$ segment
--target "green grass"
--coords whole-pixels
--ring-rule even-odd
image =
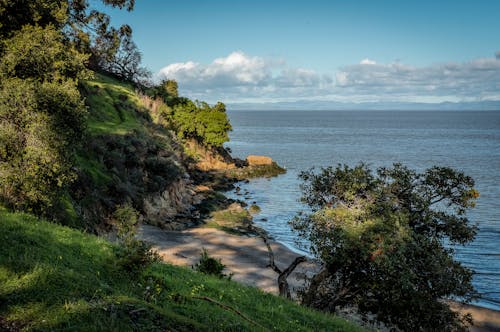
[[[84,84],[86,91],[86,104],[89,106],[90,114],[88,121],[88,128],[91,135],[101,134],[116,135],[123,135],[131,133],[135,130],[140,130],[142,126],[137,113],[143,110],[138,97],[131,85],[100,74],[96,74],[95,80],[85,82]]]
[[[235,204],[223,209],[216,210],[210,213],[210,218],[208,218],[203,226],[206,227],[222,230],[228,233],[238,235],[249,234],[253,234],[253,231],[249,228],[252,224],[252,217],[249,211],[243,208],[235,203]]]
[[[95,79],[83,82],[82,87],[85,98],[85,102],[89,109],[89,115],[87,120],[88,140],[92,141],[96,135],[118,136],[122,136],[145,130],[144,124],[139,115],[143,110],[138,97],[131,85],[101,74],[95,73]],[[76,161],[79,168],[86,171],[91,177],[95,185],[102,186],[111,181],[112,176],[96,158],[96,156],[90,156],[82,150],[76,155]]]
[[[307,309],[287,300],[229,281],[197,273],[189,269],[165,264],[157,263],[136,275],[127,274],[118,264],[117,247],[102,239],[76,230],[39,220],[27,214],[6,212],[0,209],[0,330],[8,325],[22,330],[63,331],[154,331],[158,330],[185,331],[256,331],[265,330],[288,331],[361,331],[361,329],[342,319]],[[196,297],[208,297],[235,309],[264,328],[255,325],[230,311]]]

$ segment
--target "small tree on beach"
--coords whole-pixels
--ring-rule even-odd
[[[450,168],[442,167],[433,167],[420,174],[399,164],[389,168],[378,168],[375,175],[366,165],[362,164],[352,168],[347,166],[327,167],[316,173],[311,170],[301,173],[303,195],[302,200],[311,207],[313,213],[296,217],[291,223],[298,233],[310,240],[312,253],[322,262],[323,268],[311,281],[303,296],[303,304],[332,312],[341,307],[356,307],[360,313],[373,315],[376,319],[405,331],[464,331],[471,321],[469,315],[462,316],[451,310],[445,300],[456,297],[463,301],[469,301],[476,295],[471,282],[473,272],[453,259],[453,245],[463,245],[472,241],[476,233],[476,228],[466,216],[466,210],[474,206],[478,193],[474,188],[473,179]]]

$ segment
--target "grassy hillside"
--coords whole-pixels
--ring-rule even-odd
[[[149,196],[158,195],[183,175],[185,171],[179,156],[179,148],[172,135],[166,128],[154,122],[151,116],[157,116],[141,102],[140,97],[131,85],[97,73],[95,79],[82,84],[82,93],[89,111],[87,122],[87,135],[77,156],[78,179],[73,185],[71,192],[72,201],[81,218],[81,224],[88,229],[93,229],[97,226],[102,228],[107,216],[120,204],[130,201],[137,210],[143,212],[144,199]]]
[[[229,281],[196,273],[189,269],[158,263],[137,274],[126,273],[119,264],[118,247],[102,239],[65,227],[39,220],[27,214],[15,213],[0,210],[0,330],[21,330],[137,331],[160,330],[185,331],[256,331],[263,330],[292,331],[360,331],[360,329],[343,320],[304,308],[284,299]],[[233,311],[224,309],[218,304],[206,301],[204,296],[235,309],[254,322],[249,322]]]

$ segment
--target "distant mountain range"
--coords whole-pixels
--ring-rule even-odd
[[[458,110],[483,111],[500,110],[500,100],[498,101],[462,102],[456,103],[452,102],[434,103],[414,103],[410,102],[406,103],[396,102],[375,102],[349,103],[329,101],[306,101],[284,102],[252,103],[228,103],[226,107],[230,110],[421,110],[425,111],[429,110]]]

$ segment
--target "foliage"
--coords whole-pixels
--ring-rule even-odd
[[[232,274],[227,275],[223,272],[226,267],[221,261],[220,259],[217,259],[210,256],[205,248],[203,248],[199,262],[192,267],[197,271],[206,274],[215,276],[219,278],[226,278],[231,279]]]
[[[156,97],[160,97],[170,106],[172,106],[179,103],[178,96],[179,98],[178,89],[178,83],[174,80],[168,79],[164,79],[156,86],[151,89],[151,93]]]
[[[149,244],[136,238],[137,233],[136,229],[139,216],[139,212],[133,208],[130,204],[124,204],[117,207],[113,215],[114,223],[117,229],[117,234],[121,245],[117,253],[119,265],[129,272],[135,274],[139,273],[144,268],[152,264],[152,263],[160,261],[160,257],[152,248]]]
[[[353,167],[341,166],[324,168],[318,173],[307,171],[300,174],[303,184],[303,201],[311,207],[312,214],[299,216],[292,221],[293,228],[310,240],[312,253],[323,263],[324,269],[314,277],[304,295],[303,302],[307,305],[333,311],[338,307],[356,306],[361,313],[373,313],[377,319],[406,331],[429,330],[452,331],[465,330],[470,317],[461,317],[450,309],[443,300],[456,297],[464,301],[472,299],[475,294],[472,284],[472,271],[453,259],[453,248],[447,244],[466,244],[474,239],[476,229],[466,217],[466,210],[473,206],[478,194],[473,188],[474,180],[460,172],[444,167],[432,167],[421,174],[396,163],[392,168],[379,168],[375,175],[364,164]]]
[[[156,251],[152,250],[152,246],[148,243],[131,237],[132,238],[125,239],[117,250],[117,264],[124,270],[131,274],[137,275],[145,268],[156,262],[162,260]]]
[[[68,7],[67,2],[59,0],[10,0],[8,1],[0,1],[0,39],[8,38],[13,33],[20,30],[27,25],[38,26],[42,28],[52,24],[56,29],[60,29],[66,24]]]
[[[97,237],[40,220],[23,213],[10,213],[0,210],[0,294],[0,329],[16,326],[16,330],[57,331],[63,330],[82,331],[254,331],[255,327],[237,315],[205,301],[189,299],[191,294],[209,297],[235,308],[269,329],[284,331],[319,331],[324,330],[361,331],[361,329],[341,319],[303,308],[294,303],[243,285],[192,271],[188,268],[156,263],[140,271],[137,275],[126,273],[118,263],[117,246]]]
[[[64,34],[65,38],[65,44],[85,54],[90,55],[88,66],[94,70],[106,70],[122,78],[138,83],[148,75],[147,71],[140,66],[141,56],[131,38],[132,34],[132,28],[126,24],[116,28],[110,25],[110,17],[106,14],[91,7],[89,0],[12,0],[0,2],[0,39],[7,38],[27,25],[40,27],[44,28],[50,26]],[[121,9],[124,8],[129,11],[133,9],[135,0],[102,0],[102,4]]]
[[[140,54],[131,39],[132,34],[132,30],[130,26],[126,24],[116,28],[110,24],[111,20],[108,15],[91,7],[89,0],[65,0],[64,2],[68,8],[68,14],[64,31],[66,35],[73,45],[83,52],[91,55],[89,65],[93,70],[106,70],[119,77],[134,80],[136,83],[146,71],[139,67],[141,58]],[[133,10],[135,4],[135,0],[102,0],[103,4],[114,8],[125,9],[129,11]]]
[[[91,76],[86,67],[109,70],[126,79],[136,79],[143,72],[139,67],[140,55],[131,39],[131,28],[125,25],[117,29],[111,26],[109,16],[92,8],[87,0],[16,0],[0,2],[0,199],[11,208],[30,211],[56,219],[64,220],[64,210],[71,210],[66,190],[78,175],[74,166],[75,152],[83,138],[86,126],[86,110],[78,88],[81,79],[87,79]],[[135,0],[103,0],[104,5],[131,10]],[[110,63],[123,64],[127,65],[117,68],[103,68]]]
[[[72,168],[74,151],[81,140],[85,127],[86,111],[77,87],[78,78],[89,77],[84,65],[87,57],[73,49],[65,46],[61,34],[50,25],[45,28],[27,26],[13,34],[11,38],[3,42],[3,56],[0,61],[0,198],[7,204],[16,209],[31,210],[38,214],[51,215],[55,212],[53,208],[58,202],[65,189],[76,176]]]
[[[113,216],[118,233],[117,233],[119,238],[126,241],[133,238],[136,234],[135,228],[136,228],[139,216],[138,211],[133,208],[130,204],[124,204],[117,207],[113,215]]]
[[[164,89],[167,94],[174,97],[179,97],[178,90],[178,85],[176,81],[174,80],[164,80],[161,85]]]
[[[110,56],[100,58],[97,67],[116,76],[121,79],[127,81],[142,84],[146,84],[147,79],[150,77],[150,72],[145,68],[140,66],[142,56],[136,45],[131,38],[131,34],[120,35],[119,46]],[[106,44],[102,45],[102,43],[98,45],[104,48],[108,47]],[[101,50],[100,53],[106,53],[106,50]]]
[[[216,148],[220,148],[223,144],[229,140],[228,133],[232,128],[227,117],[225,106],[223,103],[219,102],[213,107],[204,102],[193,102],[188,100],[183,103],[175,105],[173,109],[172,121],[178,135],[183,138],[191,138],[196,140],[206,146]]]

